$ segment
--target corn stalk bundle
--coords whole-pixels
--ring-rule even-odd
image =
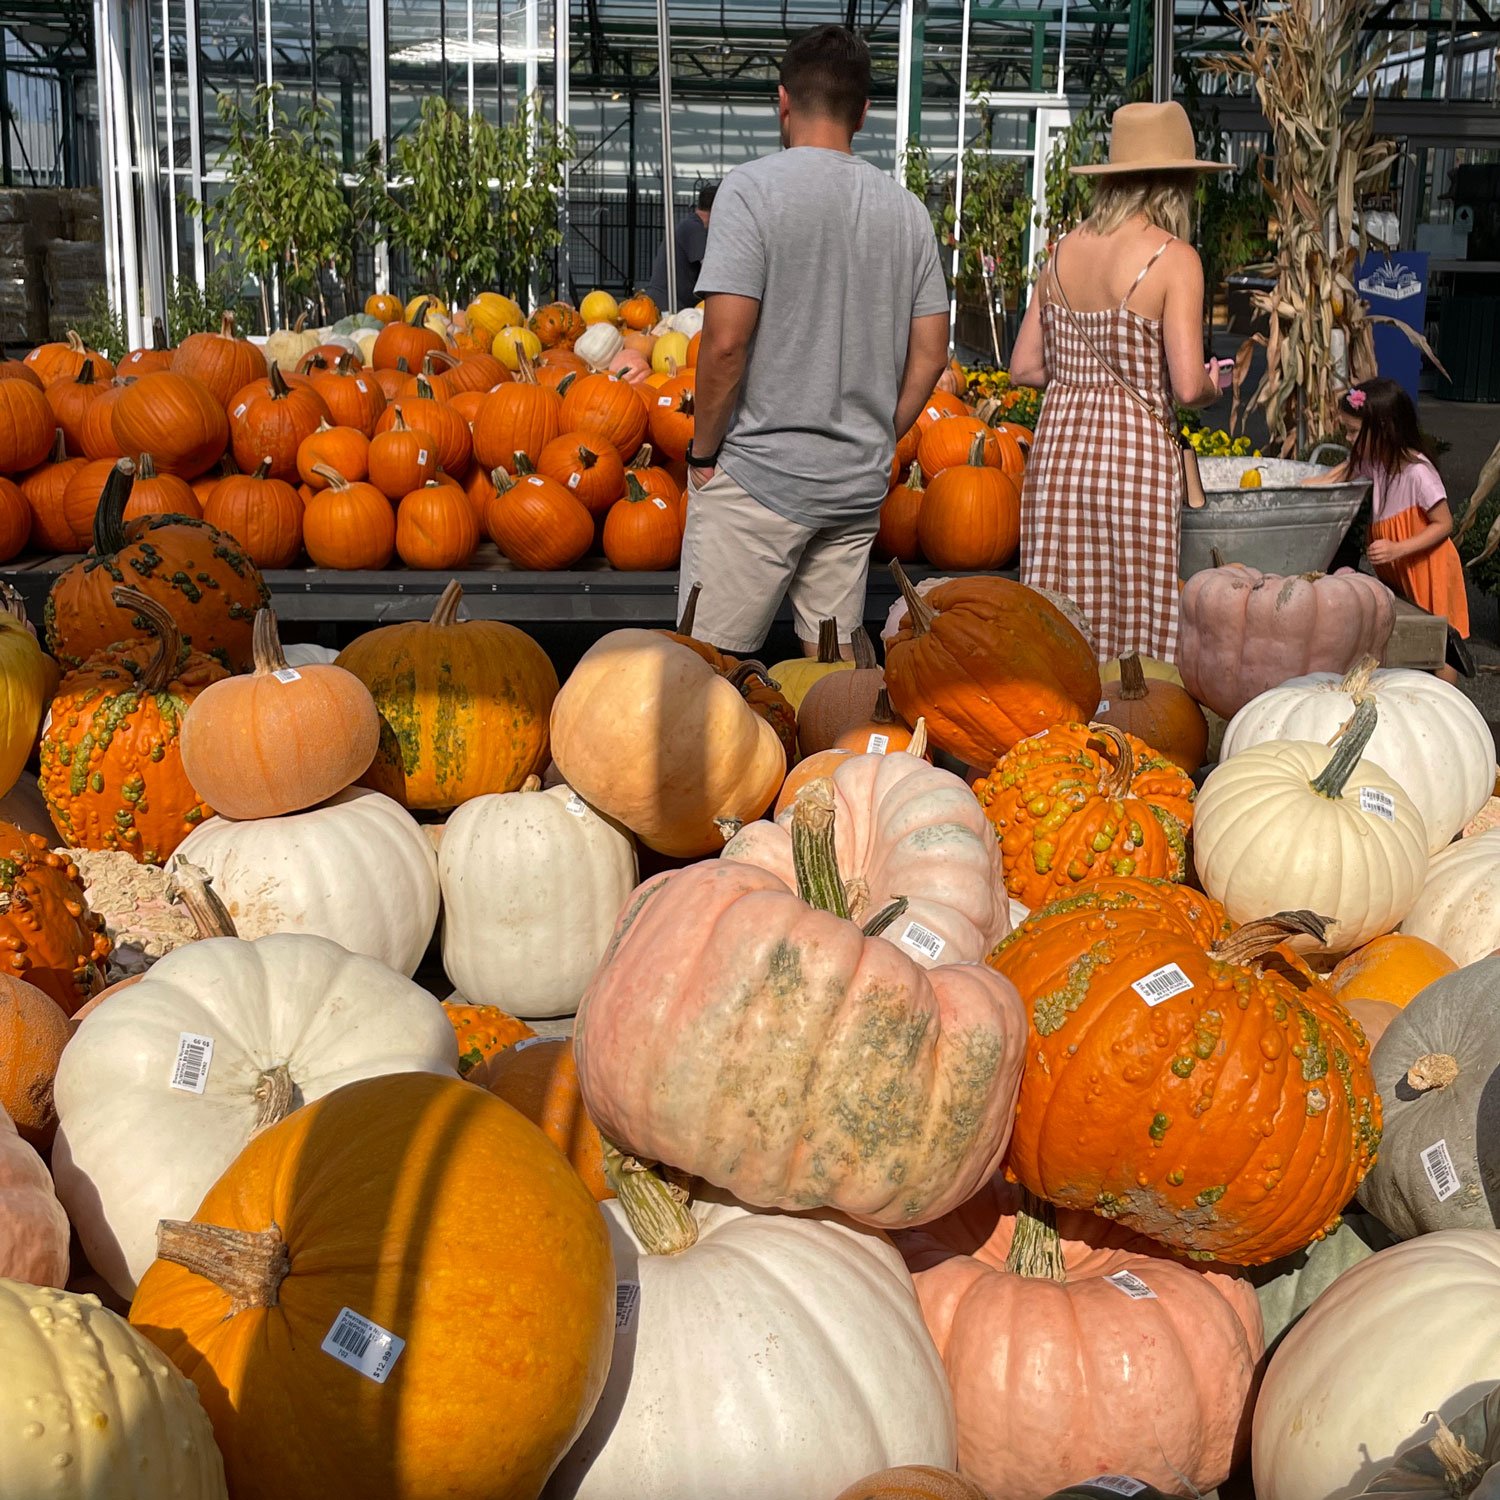
[[[1373,80],[1384,55],[1380,50],[1356,65],[1354,58],[1369,0],[1290,0],[1253,13],[1242,9],[1237,20],[1244,42],[1243,52],[1212,60],[1217,72],[1251,77],[1273,136],[1270,172],[1263,157],[1259,171],[1276,220],[1275,288],[1254,295],[1254,306],[1269,315],[1269,332],[1252,336],[1236,354],[1231,430],[1235,429],[1254,346],[1266,347],[1266,370],[1246,409],[1263,409],[1273,444],[1285,455],[1315,436],[1337,432],[1337,400],[1348,387],[1377,374],[1372,325],[1393,320],[1371,314],[1353,284],[1360,250],[1354,239],[1358,196],[1388,175],[1399,153],[1394,142],[1373,139]],[[1425,353],[1432,354],[1419,333],[1395,322]]]

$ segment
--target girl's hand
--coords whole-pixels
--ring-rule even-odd
[[[1398,543],[1384,538],[1377,538],[1368,543],[1367,554],[1373,564],[1388,564],[1400,558],[1404,554]]]

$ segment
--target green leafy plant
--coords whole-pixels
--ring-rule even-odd
[[[173,345],[195,332],[218,332],[224,311],[230,311],[241,326],[249,326],[254,314],[253,306],[242,294],[241,278],[230,266],[218,266],[208,272],[206,288],[200,288],[193,276],[175,276],[167,294],[167,332]],[[115,316],[106,288],[98,285],[90,294],[85,315],[74,326],[86,345],[117,361],[130,347],[124,318]]]
[[[129,350],[124,320],[115,316],[106,286],[93,287],[88,297],[85,314],[71,324],[87,347],[98,351],[115,362]]]
[[[1047,242],[1038,252],[1033,271],[1039,271],[1060,238],[1081,223],[1088,215],[1092,203],[1093,185],[1090,178],[1071,175],[1071,167],[1090,164],[1104,159],[1105,103],[1097,94],[1071,124],[1054,138],[1045,164],[1044,187],[1044,212],[1036,213],[1035,223],[1046,228]]]

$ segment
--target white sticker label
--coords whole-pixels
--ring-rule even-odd
[[[429,460],[429,451],[423,447],[418,454],[418,461],[419,465],[426,465]]]
[[[1130,1496],[1138,1495],[1148,1487],[1145,1483],[1127,1476],[1105,1474],[1092,1477],[1081,1482],[1081,1487],[1090,1487],[1104,1490],[1109,1493]]]
[[[301,680],[301,675],[295,668],[286,667],[276,670],[271,674],[278,682],[287,683]]]
[[[577,472],[569,475],[567,482],[567,488],[574,491],[578,486],[581,477]]]
[[[1186,992],[1195,986],[1177,964],[1171,963],[1158,968],[1132,984],[1132,988],[1148,1005],[1152,1007],[1176,995]]]
[[[200,1095],[204,1092],[211,1064],[214,1045],[213,1037],[182,1031],[170,1080],[172,1088]]]
[[[1419,1153],[1422,1165],[1436,1199],[1441,1203],[1458,1192],[1461,1186],[1445,1138],[1430,1146]]]
[[[666,407],[672,405],[672,397],[668,396],[659,397],[656,404],[660,407]]]
[[[1156,1293],[1140,1277],[1129,1271],[1123,1270],[1107,1276],[1104,1279],[1125,1295],[1133,1300],[1156,1300]]]
[[[866,753],[885,755],[889,747],[889,736],[878,733],[871,733],[867,741]]]
[[[526,477],[525,482],[529,485],[536,487],[542,486],[545,482],[541,476],[531,475]]]
[[[1111,702],[1107,699],[1102,699],[1098,705],[1096,713],[1101,714],[1108,712],[1111,706]]]
[[[639,1305],[641,1289],[638,1282],[619,1282],[616,1287],[616,1309],[615,1316],[617,1329],[626,1328],[634,1321]]]
[[[653,505],[660,510],[664,511],[668,508],[666,503],[661,497],[653,497]]]
[[[935,421],[940,420],[944,414],[935,406],[929,406],[926,410],[925,415]]]
[[[910,921],[898,939],[899,943],[935,961],[939,958],[946,945],[945,939],[915,921]]]
[[[405,1346],[405,1341],[349,1308],[344,1306],[320,1346],[322,1350],[377,1383],[383,1384]]]
[[[565,809],[574,816],[581,817],[585,816],[588,810],[586,804],[576,792],[572,792],[565,804]]]
[[[542,1036],[530,1036],[522,1039],[513,1044],[512,1050],[518,1052],[527,1048],[549,1040],[549,1038]]]
[[[355,383],[358,390],[359,390],[363,393],[368,391],[368,387],[361,378],[357,378]]]
[[[1372,814],[1389,823],[1395,823],[1395,804],[1393,795],[1381,789],[1366,786],[1359,789],[1359,804],[1361,811]]]
[[[237,419],[243,416],[247,408],[247,403],[242,402],[232,411],[232,416]]]

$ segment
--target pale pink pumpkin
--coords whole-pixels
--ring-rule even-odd
[[[1097,1473],[1129,1474],[1172,1494],[1212,1491],[1227,1478],[1248,1441],[1255,1370],[1264,1348],[1263,1325],[1254,1287],[1242,1276],[1179,1262],[1105,1218],[1059,1209],[1054,1231],[1045,1208],[998,1178],[945,1219],[896,1236],[914,1279],[923,1315],[946,1367],[958,1422],[959,1468],[989,1491],[1008,1500],[1039,1500],[1068,1484]]]
[[[893,944],[803,899],[774,873],[723,859],[668,873],[640,886],[627,903],[607,953],[579,1009],[574,1050],[582,1096],[602,1135],[638,1158],[663,1162],[705,1179],[753,1205],[791,1210],[831,1207],[869,1225],[891,1227],[934,1219],[965,1200],[993,1173],[1008,1143],[1027,1033],[1026,1015],[1014,988],[983,965],[955,965],[923,970]],[[821,906],[831,905],[833,827],[825,818],[804,888]],[[798,804],[816,799],[824,779],[804,790]]]
[[[38,1153],[20,1138],[9,1115],[0,1107],[0,1278],[62,1288],[67,1283],[69,1227],[68,1219],[54,1192],[51,1176]]]

